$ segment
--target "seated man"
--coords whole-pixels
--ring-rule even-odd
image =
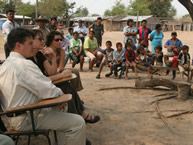
[[[25,59],[30,57],[34,54],[33,43],[33,35],[31,31],[21,28],[19,28],[12,31],[8,36],[8,43],[10,47],[11,51],[10,55],[3,65],[1,66],[0,73],[0,89],[3,97],[0,98],[0,100],[2,103],[3,110],[7,110],[8,108],[20,106],[34,103],[43,99],[54,98],[64,94],[63,92],[53,84],[49,78],[43,75],[39,68],[30,60]],[[58,145],[86,145],[85,132],[85,122],[81,116],[64,112],[57,111],[62,107],[63,109],[64,105],[63,103],[59,108],[42,109],[34,113],[35,121],[36,128],[41,129],[48,129],[57,131]],[[24,113],[10,119],[10,124],[14,130],[31,130],[31,121],[28,114]]]
[[[90,60],[89,66],[89,70],[92,71],[93,71],[93,65],[103,57],[103,54],[102,53],[98,51],[98,44],[97,40],[94,36],[94,31],[90,31],[89,33],[89,37],[86,38],[84,44],[84,51],[86,56],[90,58],[91,62]]]
[[[173,57],[174,55],[173,54],[173,50],[176,49],[180,52],[180,50],[183,44],[182,43],[178,38],[177,40],[177,33],[176,32],[172,32],[171,35],[172,38],[168,40],[167,41],[164,46],[166,49],[167,47],[167,52],[165,56],[164,54],[164,63],[165,61],[165,64],[168,59],[168,57]]]

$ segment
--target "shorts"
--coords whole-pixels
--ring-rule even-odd
[[[106,62],[106,58],[104,56],[102,62],[103,64],[104,62],[106,66],[107,65]],[[112,63],[112,59],[111,62],[109,59],[107,62],[108,64]]]
[[[84,58],[84,57],[83,50],[79,56],[76,56],[76,54],[72,52],[70,55],[71,58],[73,62],[79,63],[80,62],[80,58]]]
[[[131,63],[135,63],[135,61],[133,60],[128,60],[130,64]],[[125,64],[128,64],[127,60],[126,62],[125,60]]]
[[[179,65],[178,64],[179,71],[181,72],[188,71],[183,68],[183,67]],[[193,66],[191,64],[190,66],[190,71],[192,71],[193,70]],[[183,65],[183,66],[187,66],[187,64]]]
[[[171,57],[173,57],[173,55],[174,57],[173,52],[168,52],[167,51],[166,56]]]
[[[88,51],[85,55],[92,60],[96,58],[98,56],[96,56],[90,52]],[[97,50],[97,55],[101,55],[102,53],[98,51]]]
[[[163,63],[159,62],[155,62],[156,64],[156,66],[163,66]]]

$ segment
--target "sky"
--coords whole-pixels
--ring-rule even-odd
[[[93,14],[96,13],[102,15],[103,15],[105,10],[110,9],[111,9],[111,8],[114,4],[115,0],[67,0],[71,2],[76,2],[76,8],[81,6],[86,7],[88,8],[89,12],[89,13]],[[177,1],[179,0],[173,0],[172,5],[176,8],[177,12],[177,16],[175,17],[180,17],[186,14],[188,14],[188,11]],[[122,2],[126,5],[128,5],[130,0],[122,0]],[[24,2],[28,2],[35,3],[36,0],[23,0]]]

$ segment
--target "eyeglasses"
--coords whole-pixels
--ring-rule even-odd
[[[63,39],[54,39],[54,41],[59,42],[59,41],[63,41]]]
[[[41,37],[37,38],[34,38],[40,41],[41,41],[45,40]]]

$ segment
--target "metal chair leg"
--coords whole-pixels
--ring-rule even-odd
[[[47,138],[48,142],[49,145],[51,145],[51,143],[50,138],[48,134],[41,134],[43,135]]]
[[[15,142],[15,145],[19,144],[18,143],[19,137],[21,136],[17,136],[17,138]]]
[[[30,145],[31,134],[30,136],[29,134],[28,139],[28,145]]]
[[[56,145],[58,145],[57,135],[56,130],[54,130],[54,134]]]

